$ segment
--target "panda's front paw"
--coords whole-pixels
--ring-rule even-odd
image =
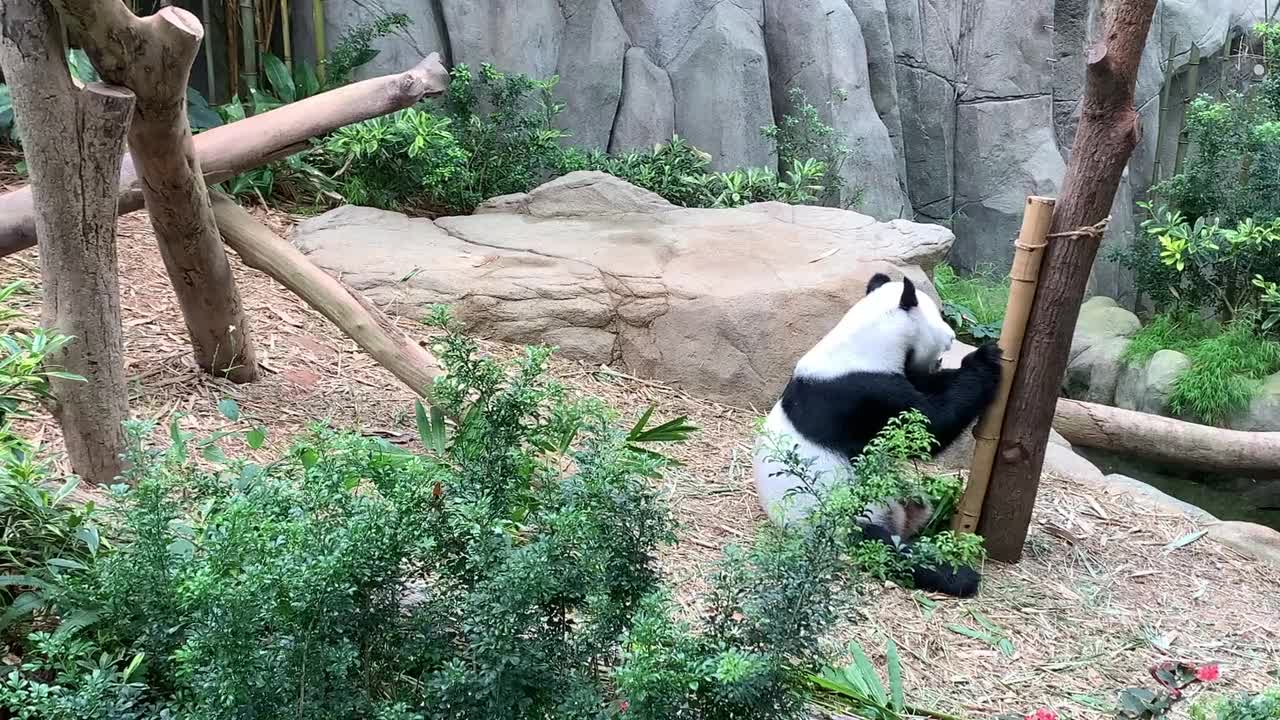
[[[979,369],[998,374],[1001,369],[1002,352],[997,343],[993,342],[988,342],[976,349],[964,358],[962,362],[962,367]]]

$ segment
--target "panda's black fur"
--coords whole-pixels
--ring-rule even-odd
[[[830,467],[855,459],[889,420],[912,408],[926,416],[931,434],[936,438],[935,456],[950,446],[993,401],[1001,377],[1000,351],[994,343],[984,345],[965,357],[959,369],[939,369],[941,357],[955,337],[928,296],[922,298],[909,279],[891,285],[887,275],[876,273],[867,285],[867,297],[857,303],[840,323],[802,359],[766,422],[766,431],[789,435],[786,442],[797,444]],[[864,538],[885,542],[910,558],[912,539],[928,520],[933,509],[893,503],[870,512],[861,523]],[[918,588],[967,598],[977,592],[981,577],[971,568],[936,568],[913,562],[913,579]],[[756,480],[762,503],[775,502],[787,485],[777,466],[756,454]]]

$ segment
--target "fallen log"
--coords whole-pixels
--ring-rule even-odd
[[[205,131],[194,137],[195,152],[207,185],[214,185],[238,174],[293,154],[305,148],[308,140],[342,127],[409,107],[426,97],[443,93],[448,83],[448,74],[437,53],[431,53],[416,66],[404,72],[360,81],[301,100],[258,115]],[[37,244],[30,185],[0,195],[0,258]],[[142,209],[144,203],[141,183],[131,158],[126,156],[121,166],[117,213],[123,214]]]
[[[217,225],[225,243],[250,267],[266,273],[326,317],[378,362],[420,396],[430,401],[434,379],[444,372],[433,355],[402,332],[372,303],[336,278],[314,264],[288,242],[257,221],[232,199],[213,191],[210,195]]]
[[[1073,445],[1103,449],[1173,466],[1209,471],[1258,475],[1280,473],[1280,432],[1246,432],[1211,427],[1160,416],[1102,405],[1060,398],[1056,404],[1052,427]]]

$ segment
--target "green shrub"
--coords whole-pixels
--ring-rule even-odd
[[[1280,685],[1274,685],[1259,693],[1249,693],[1245,692],[1230,694],[1214,693],[1201,695],[1192,703],[1188,714],[1192,720],[1280,720]]]
[[[1253,318],[1243,318],[1225,327],[1221,334],[1202,340],[1188,350],[1191,366],[1175,379],[1169,399],[1169,406],[1175,413],[1193,416],[1208,424],[1216,425],[1248,407],[1250,401],[1265,377],[1280,370],[1280,343],[1258,335]]]
[[[742,169],[726,172],[715,172],[708,169],[711,157],[676,135],[669,143],[660,144],[650,151],[611,155],[599,151],[587,152],[570,149],[564,153],[558,169],[563,173],[581,170],[601,171],[658,194],[673,203],[685,207],[736,207],[754,202],[775,201],[797,204],[815,203],[823,189],[822,181],[826,166],[817,160],[794,161],[785,180],[769,169]]]
[[[849,188],[841,178],[840,173],[851,152],[845,136],[823,121],[817,108],[810,103],[801,87],[792,87],[787,94],[792,111],[783,114],[777,124],[764,128],[763,135],[775,143],[780,167],[795,168],[798,163],[815,160],[822,163],[823,171],[816,184],[821,187],[818,200],[825,205],[847,208],[856,207],[861,202],[862,192],[861,188]],[[833,110],[837,104],[847,102],[848,94],[841,88],[833,92],[828,104]]]
[[[831,511],[786,531],[768,526],[747,550],[730,549],[713,574],[698,618],[686,618],[658,577],[657,549],[673,540],[673,518],[651,480],[670,462],[644,445],[681,439],[692,429],[680,419],[648,428],[649,412],[627,432],[615,428],[616,415],[595,400],[571,400],[544,372],[549,350],[535,347],[510,367],[479,356],[474,343],[450,329],[435,348],[449,373],[436,385],[437,407],[418,411],[424,454],[412,454],[385,441],[317,426],[283,455],[264,465],[226,458],[210,438],[199,440],[171,425],[168,446],[152,446],[148,423],[129,423],[129,485],[118,486],[108,512],[119,540],[110,552],[84,558],[85,571],[68,576],[51,597],[63,624],[10,647],[22,661],[0,681],[0,712],[31,718],[512,718],[783,718],[804,716],[806,668],[822,660],[817,641],[829,628],[837,601],[851,588],[846,514]],[[886,488],[915,492],[893,478],[895,464],[929,441],[917,417],[892,427],[863,468]],[[260,448],[262,429],[233,432]],[[432,323],[449,326],[442,310]]]
[[[977,344],[999,337],[1010,290],[1010,281],[1007,275],[1002,278],[989,267],[979,268],[967,276],[961,278],[949,264],[941,263],[934,268],[933,282],[943,304],[942,309],[943,315],[959,335]]]
[[[413,23],[405,13],[387,13],[351,27],[345,31],[323,62],[324,86],[327,89],[347,84],[355,70],[371,61],[378,55],[379,51],[372,47],[373,42],[394,32],[408,27]]]
[[[1136,367],[1144,366],[1157,352],[1167,349],[1187,353],[1199,343],[1218,332],[1218,327],[1198,316],[1185,314],[1164,314],[1156,315],[1131,338],[1120,359],[1129,366]]]

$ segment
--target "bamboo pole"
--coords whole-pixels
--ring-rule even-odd
[[[210,105],[217,104],[217,89],[215,85],[216,79],[214,66],[215,62],[212,43],[213,33],[206,31],[203,40],[203,47],[205,55],[207,87],[207,100]],[[206,29],[213,27],[210,0],[202,0],[202,14],[201,21]]]
[[[952,520],[952,529],[958,532],[972,532],[977,528],[999,442],[1007,402],[1017,367],[1027,320],[1035,294],[1055,202],[1053,198],[1028,196],[1020,233],[1015,243],[1015,252],[1011,272],[1011,286],[999,342],[1002,355],[1003,372],[995,400],[974,427],[975,446],[967,485]]]
[[[254,114],[253,91],[258,87],[257,76],[257,59],[256,16],[254,0],[238,0],[243,58],[242,78],[244,85],[244,106],[246,115]]]
[[[1169,100],[1173,75],[1174,57],[1176,52],[1177,34],[1171,36],[1163,78],[1163,83],[1160,95],[1155,156],[1153,164],[1151,182],[1153,186],[1161,180],[1163,157],[1167,144],[1169,113]]]
[[[1189,103],[1197,96],[1198,82],[1198,73],[1200,61],[1200,50],[1197,44],[1193,43],[1191,47],[1183,94],[1182,120],[1180,124],[1179,137],[1175,156],[1174,175],[1181,173],[1190,141],[1186,126],[1186,114]]]
[[[316,58],[316,68],[319,81],[323,84],[326,79],[326,68],[327,48],[325,32],[325,20],[323,0],[312,0],[313,35]]]
[[[293,70],[293,62],[292,49],[290,7],[289,0],[280,0],[281,16],[282,47],[284,64],[291,74]]]

